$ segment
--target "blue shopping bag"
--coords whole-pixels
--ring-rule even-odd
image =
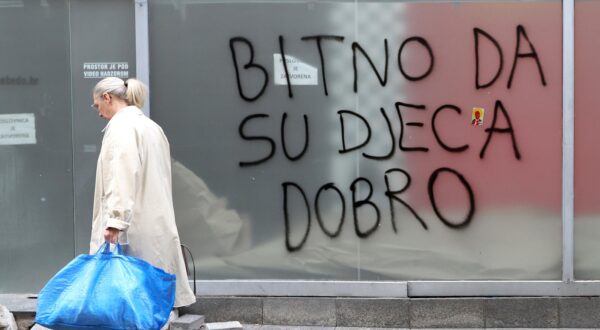
[[[104,243],[95,255],[79,255],[54,276],[39,293],[35,323],[53,329],[79,329],[83,328],[106,329],[160,329],[167,321],[174,304],[176,280],[175,275],[166,272],[140,259],[121,254],[121,248],[118,243],[114,252],[110,252],[110,244]]]

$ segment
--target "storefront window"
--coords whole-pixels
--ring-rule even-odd
[[[31,292],[31,284],[39,282],[39,278],[49,278],[73,257],[73,188],[72,161],[70,73],[67,1],[53,1],[51,5],[21,1],[0,1],[0,56],[0,98],[3,102],[0,110],[0,209],[2,228],[0,234],[0,292]]]
[[[348,280],[498,279],[561,279],[562,10],[560,1],[352,2],[179,2],[150,0],[150,56],[153,118],[162,125],[171,142],[176,215],[182,241],[191,246],[204,279],[325,279]]]
[[[585,1],[577,0],[575,4],[575,168],[575,178],[574,182],[575,202],[574,240],[575,248],[574,258],[575,278],[579,280],[600,280],[600,263],[597,256],[598,238],[600,231],[600,204],[598,200],[600,193],[600,178],[596,173],[600,163],[600,154],[595,145],[597,126],[600,116],[597,110],[600,103],[597,98],[596,90],[600,82],[598,75],[600,67],[597,60],[600,53],[600,48],[595,41],[595,32],[600,26],[596,18],[600,11],[600,3],[593,1]]]
[[[125,78],[135,74],[134,8],[131,2],[119,0],[89,1],[85,0],[45,1],[16,0],[0,2],[0,65],[0,172],[0,293],[35,293],[59,270],[77,254],[88,253],[92,211],[95,168],[102,137],[102,129],[107,123],[90,108],[92,87],[103,77],[118,74]]]

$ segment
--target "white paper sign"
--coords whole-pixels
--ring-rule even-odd
[[[0,145],[11,145],[32,144],[36,144],[35,116],[31,113],[24,113],[22,114],[6,114],[0,115]]]
[[[291,85],[318,85],[318,70],[312,66],[302,62],[294,57],[286,54],[286,63]],[[274,79],[275,85],[287,85],[287,81],[283,61],[281,54],[273,54],[274,62]]]
[[[128,62],[87,62],[83,64],[83,78],[91,78],[100,79],[108,77],[129,78],[129,67]]]

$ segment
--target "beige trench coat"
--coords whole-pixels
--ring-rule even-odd
[[[103,131],[104,135],[97,165],[90,253],[96,253],[99,247],[104,241],[104,231],[108,226],[121,230],[119,241],[128,255],[140,258],[176,276],[177,281],[175,307],[190,305],[195,302],[195,297],[190,288],[180,247],[180,241],[175,221],[172,197],[171,159],[168,142],[161,128],[133,105],[116,112]]]

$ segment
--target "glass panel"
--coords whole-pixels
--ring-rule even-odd
[[[262,2],[150,1],[152,117],[162,125],[172,144],[175,208],[182,241],[192,247],[204,279],[244,278],[370,280],[447,279],[561,279],[561,126],[562,96],[561,1],[473,3],[469,1],[437,2]],[[474,108],[486,110],[475,119]]]
[[[75,124],[73,128],[75,181],[75,248],[76,254],[89,252],[89,247],[92,219],[93,196],[97,161],[103,135],[101,131],[107,122],[98,116],[97,112],[91,110],[90,105],[93,101],[91,95],[93,87],[101,79],[85,77],[92,73],[112,74],[122,77],[135,76],[135,21],[134,7],[131,1],[115,0],[92,1],[86,0],[74,0],[70,2],[71,18],[72,62],[71,60],[73,99],[73,120]],[[90,63],[116,63],[116,69],[95,70]]]
[[[73,257],[73,218],[71,108],[68,25],[69,21],[67,1],[23,1],[0,1],[0,44],[5,46],[0,48],[0,97],[2,104],[0,111],[0,218],[0,292],[35,292],[53,275]]]
[[[390,75],[384,88],[362,58],[357,109],[372,125],[373,139],[362,151],[371,155],[385,155],[392,144],[384,119],[378,110],[383,107],[392,122],[392,131],[399,144],[392,158],[376,161],[359,156],[359,174],[371,180],[381,215],[379,227],[365,219],[364,229],[372,225],[376,232],[360,243],[360,265],[364,273],[363,279],[561,279],[561,221],[562,99],[561,2],[548,2],[454,2],[419,4],[401,4],[362,3],[357,6],[357,42],[371,53],[381,71],[383,67],[384,37],[388,38],[390,53]],[[396,200],[391,213],[386,191],[385,174],[387,170],[390,190],[399,191],[406,187]],[[477,120],[476,107],[485,109]]]
[[[0,293],[36,292],[61,268],[77,254],[88,252],[91,222],[95,169],[102,136],[101,130],[107,123],[90,109],[92,88],[102,76],[110,75],[133,76],[135,72],[134,8],[132,2],[119,0],[18,1],[0,1],[0,44],[12,46],[0,48],[0,96],[3,106],[0,110],[0,224]],[[91,69],[96,64],[109,65],[98,69]],[[111,63],[120,63],[119,68],[111,69]]]
[[[595,145],[597,126],[600,121],[600,114],[597,110],[600,105],[596,89],[600,82],[598,56],[600,56],[600,47],[596,42],[596,34],[600,27],[600,22],[596,19],[600,13],[600,2],[577,0],[575,4],[575,179],[574,183],[575,193],[575,199],[574,256],[575,278],[579,280],[600,280],[600,264],[597,251],[599,246],[598,235],[600,231],[600,204],[597,199],[600,194],[600,178],[596,173],[600,163],[600,154]]]

